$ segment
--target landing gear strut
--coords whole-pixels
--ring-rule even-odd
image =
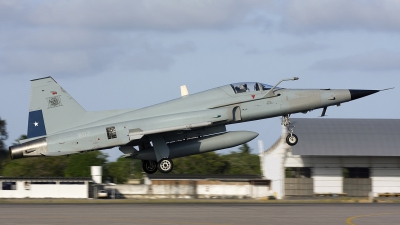
[[[142,161],[142,167],[143,171],[147,173],[148,174],[152,174],[156,172],[157,170],[157,162],[155,161],[151,161],[146,160]]]
[[[298,141],[298,137],[293,133],[294,131],[295,126],[290,126],[291,122],[290,121],[290,115],[286,115],[282,117],[282,121],[281,124],[285,126],[288,130],[289,133],[286,138],[286,143],[291,146],[292,146],[296,145]]]
[[[161,159],[158,163],[158,170],[162,173],[170,173],[168,172],[172,171],[173,167],[173,163],[171,159],[165,158],[163,159]]]

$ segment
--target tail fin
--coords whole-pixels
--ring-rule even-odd
[[[27,138],[33,138],[50,134],[70,128],[72,125],[76,125],[79,120],[83,117],[86,112],[84,108],[78,103],[51,77],[47,77],[43,78],[31,80],[30,104],[29,113]]]

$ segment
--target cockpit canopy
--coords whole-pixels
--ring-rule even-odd
[[[266,84],[255,82],[238,82],[240,83],[235,83],[231,84],[231,86],[236,94],[239,93],[250,92],[270,90],[273,86]],[[273,90],[277,90],[282,88],[277,87]]]

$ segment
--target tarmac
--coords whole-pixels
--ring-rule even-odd
[[[390,203],[336,203],[288,201],[243,201],[233,200],[215,201],[211,200],[205,201],[187,201],[183,200],[175,201],[167,200],[145,201],[138,201],[110,200],[95,200],[61,203],[66,200],[12,200],[0,202],[0,224],[4,225],[13,224],[94,224],[98,225],[121,224],[176,224],[199,225],[260,224],[294,224],[298,225],[321,224],[400,224],[400,204]]]

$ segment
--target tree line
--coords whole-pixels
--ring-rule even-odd
[[[125,183],[129,179],[140,179],[143,174],[140,160],[124,158],[119,158],[114,162],[107,162],[107,155],[101,151],[94,151],[66,156],[25,158],[16,160],[11,160],[8,155],[8,151],[4,143],[8,136],[6,129],[6,122],[0,118],[0,175],[10,177],[90,177],[90,166],[103,166],[103,178],[104,182]],[[247,144],[243,144],[238,150],[224,155],[211,152],[195,155],[174,159],[174,170],[170,173],[175,174],[261,174],[259,157],[251,153],[251,149]],[[23,134],[20,139],[27,138]]]

